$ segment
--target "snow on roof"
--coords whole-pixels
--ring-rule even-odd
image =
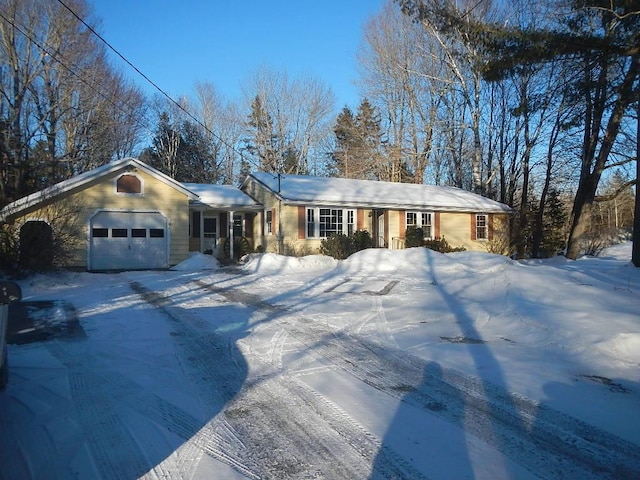
[[[8,217],[16,214],[32,206],[49,199],[57,197],[65,193],[80,187],[105,175],[130,167],[134,170],[139,169],[160,180],[178,190],[182,192],[190,198],[195,199],[196,195],[174,179],[135,158],[128,157],[111,162],[89,171],[80,174],[49,187],[21,198],[5,206],[0,212],[0,220],[4,220]]]
[[[338,206],[414,209],[425,209],[443,211],[478,212],[512,212],[509,206],[462,189],[451,187],[338,178],[315,177],[311,176],[275,174],[261,172],[250,175],[280,196],[285,202],[294,203],[314,204]]]
[[[238,188],[230,185],[221,185],[190,183],[183,183],[184,187],[197,195],[200,198],[193,203],[197,205],[207,206],[218,209],[225,208],[230,209],[234,208],[253,209],[261,209],[262,205],[257,202]]]

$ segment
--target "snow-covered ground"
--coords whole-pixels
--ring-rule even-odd
[[[640,270],[630,264],[630,243],[606,250],[600,258],[516,262],[496,255],[466,252],[443,255],[424,249],[362,251],[341,262],[322,256],[291,258],[268,254],[248,256],[238,269],[222,269],[211,258],[197,254],[171,271],[108,274],[64,273],[37,276],[22,282],[24,300],[61,300],[75,305],[83,334],[30,344],[10,346],[11,384],[0,396],[0,479],[44,478],[329,478],[333,479],[386,478],[476,479],[531,478],[640,478]]]

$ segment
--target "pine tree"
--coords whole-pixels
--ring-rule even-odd
[[[368,100],[364,99],[359,106],[356,115],[346,106],[338,116],[333,130],[336,137],[336,147],[332,153],[332,167],[337,175],[345,178],[368,179],[383,179],[387,167],[385,163],[383,135],[380,116],[377,111]]]
[[[542,240],[540,246],[540,257],[546,257],[555,256],[563,250],[566,241],[567,219],[568,208],[565,202],[563,202],[560,192],[555,188],[551,188],[547,195],[545,203],[545,214],[543,218],[543,231]]]
[[[278,160],[278,152],[277,137],[274,131],[273,121],[270,115],[264,106],[262,100],[257,94],[251,105],[251,112],[249,117],[248,124],[251,130],[251,136],[247,141],[247,149],[257,160],[261,171],[270,172],[281,172],[282,166]]]
[[[347,178],[351,178],[350,175],[356,170],[353,163],[358,154],[358,150],[360,147],[357,143],[357,137],[354,114],[346,105],[337,118],[334,128],[334,132],[336,139],[336,146],[331,155],[331,165],[333,172],[336,176]]]

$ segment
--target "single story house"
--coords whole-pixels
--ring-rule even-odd
[[[491,241],[507,247],[509,238],[509,219],[512,209],[506,205],[459,188],[363,180],[263,173],[252,173],[244,182],[241,189],[264,206],[264,211],[255,219],[254,232],[261,232],[261,244],[265,250],[288,254],[305,254],[317,251],[323,239],[335,233],[349,234],[356,230],[367,230],[372,236],[375,247],[396,249],[404,247],[405,232],[408,226],[422,227],[425,239],[445,238],[452,247],[461,246],[470,251],[487,251]]]
[[[134,158],[125,158],[79,175],[9,204],[0,211],[0,225],[10,229],[18,240],[21,264],[29,265],[30,259],[39,258],[65,266],[86,269],[92,271],[167,268],[184,260],[194,251],[211,254],[219,258],[236,258],[242,253],[257,250],[287,254],[317,253],[322,239],[336,233],[350,233],[356,230],[368,230],[375,240],[375,246],[383,248],[402,248],[407,225],[421,226],[427,238],[445,237],[451,245],[484,251],[494,236],[508,238],[507,219],[512,210],[508,206],[456,188],[344,179],[262,173],[250,174],[240,188],[222,185],[181,183]]]

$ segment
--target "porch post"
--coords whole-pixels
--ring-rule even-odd
[[[202,210],[199,215],[200,219],[200,231],[199,248],[199,252],[204,254],[204,210]]]
[[[234,213],[235,212],[231,211],[228,214],[228,227],[229,231],[228,233],[228,237],[230,244],[230,259],[233,260],[234,258],[234,243],[233,232],[234,228],[233,221]]]

